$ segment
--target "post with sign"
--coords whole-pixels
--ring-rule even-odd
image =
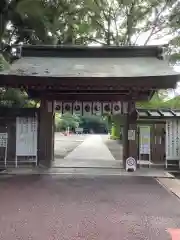
[[[6,167],[7,163],[7,152],[8,138],[8,133],[0,133],[0,148],[3,148],[4,150],[4,164]]]

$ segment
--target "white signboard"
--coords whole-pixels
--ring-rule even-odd
[[[76,128],[75,131],[77,134],[82,134],[83,132],[83,128]]]
[[[8,139],[8,133],[0,133],[0,148],[1,148],[5,149],[4,162],[4,163],[6,167],[7,159],[7,153]]]
[[[132,170],[130,171],[136,171],[137,165],[136,164],[136,160],[132,157],[130,157],[126,159],[126,171]]]
[[[150,155],[150,150],[151,152],[150,145],[150,126],[140,126],[139,128],[140,132],[139,137],[140,137],[139,141],[140,139],[140,154],[146,154]]]
[[[135,130],[128,130],[128,140],[135,140]]]
[[[169,160],[180,160],[180,126],[180,120],[171,120],[166,122],[166,159]]]
[[[7,133],[0,133],[0,147],[2,148],[6,148],[7,147],[8,135]]]
[[[37,156],[37,119],[34,117],[17,117],[16,120],[16,156]]]

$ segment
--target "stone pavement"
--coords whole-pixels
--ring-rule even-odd
[[[81,159],[72,158],[68,159],[67,158],[61,159],[55,159],[55,163],[53,166],[57,168],[57,167],[62,168],[104,168],[119,169],[123,167],[122,162],[123,161],[117,160],[117,161],[97,159],[88,159],[85,157]]]
[[[118,169],[123,167],[123,163],[122,160],[115,160],[115,159],[110,151],[106,145],[104,139],[108,139],[108,135],[100,136],[102,135],[88,135],[81,144],[78,144],[77,147],[68,154],[63,158],[56,158],[56,156],[55,155],[55,160],[53,164],[53,167],[66,168],[114,168]],[[120,152],[120,147],[119,150]]]
[[[103,141],[100,135],[93,135],[91,136],[90,136],[81,144],[65,157],[64,159],[76,159],[81,160],[79,159],[88,160],[115,160],[111,153],[107,147],[103,142]]]
[[[122,156],[122,146],[114,141],[110,140],[108,135],[104,134],[105,135],[78,135],[62,136],[57,133],[55,135],[55,161],[53,161],[53,167],[66,168],[115,168],[120,169],[118,168],[123,168]],[[111,143],[110,146],[106,143]]]
[[[171,239],[167,229],[173,229],[180,228],[180,201],[174,196],[168,192],[152,178],[119,176],[117,177],[73,178],[69,179],[62,179],[55,175],[48,176],[40,175],[32,176],[17,176],[5,179],[1,179],[0,184],[1,197],[0,212],[0,239],[5,240],[25,240],[29,239],[36,240],[126,240],[167,240]]]

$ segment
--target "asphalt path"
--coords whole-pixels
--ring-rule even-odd
[[[29,239],[34,240],[115,240],[157,240],[167,240],[172,239],[167,229],[180,229],[180,201],[157,183],[155,179],[146,177],[125,177],[121,176],[115,177],[77,178],[63,178],[56,175],[46,175],[36,176],[32,176],[17,176],[5,179],[1,179],[0,184],[1,197],[0,212],[0,239],[5,240],[25,240]],[[174,240],[180,239],[174,237]]]

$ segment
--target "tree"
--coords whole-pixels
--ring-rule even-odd
[[[8,41],[12,39],[12,36],[18,42],[53,44],[75,44],[79,43],[84,44],[96,42],[108,45],[136,45],[141,35],[145,33],[144,41],[140,43],[145,45],[155,38],[161,38],[170,34],[176,33],[179,28],[177,14],[179,10],[179,0],[148,0],[144,1],[138,0],[85,0],[70,0],[66,1],[54,0],[50,1],[44,0],[2,0],[4,2],[2,17],[2,31],[4,36],[6,35],[11,36]],[[7,31],[6,24],[10,21],[11,23],[11,27],[10,31]],[[4,31],[11,33],[9,34],[4,34]]]
[[[61,115],[57,113],[56,113],[55,117],[55,121],[56,131],[63,131],[67,130],[68,127],[71,130],[75,130],[79,125],[80,121],[80,117],[79,117],[75,115],[69,114],[71,113],[66,113]]]

